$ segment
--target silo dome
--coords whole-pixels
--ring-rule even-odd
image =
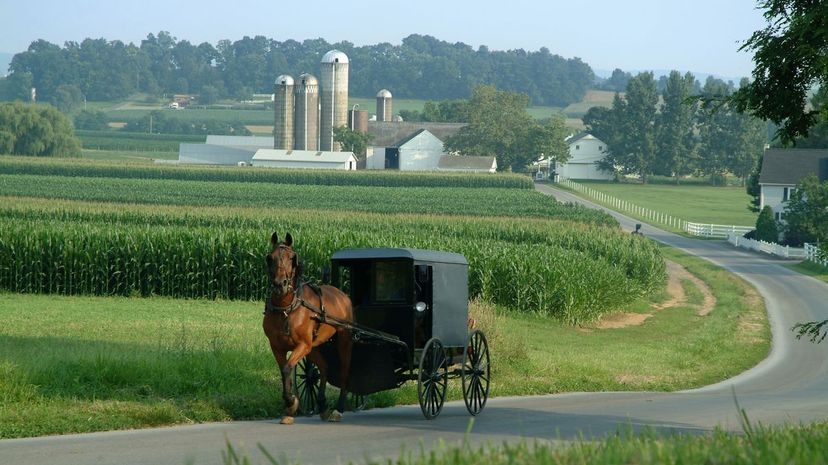
[[[324,55],[321,60],[321,63],[341,63],[346,64],[350,62],[346,54],[338,50],[331,50]]]
[[[318,85],[318,81],[316,77],[310,74],[303,74],[299,76],[301,83],[302,84],[306,86],[314,86]]]
[[[294,85],[294,80],[292,76],[288,75],[281,75],[277,77],[275,81],[275,85],[283,85],[290,86]]]
[[[392,98],[392,96],[391,92],[386,89],[381,89],[377,94],[377,98]]]

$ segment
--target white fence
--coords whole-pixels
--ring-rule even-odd
[[[824,266],[828,267],[828,257],[824,258],[821,258],[820,250],[818,246],[806,243],[805,242],[804,249],[805,257],[806,259]]]
[[[655,211],[612,196],[560,176],[559,184],[592,198],[618,211],[629,213],[652,223],[662,225],[687,232],[688,234],[710,238],[726,238],[732,234],[744,235],[755,228],[748,226],[743,226],[708,224],[693,223],[666,213]]]
[[[786,258],[790,258],[803,259],[807,257],[805,248],[798,248],[780,245],[776,243],[771,243],[759,240],[759,241],[745,238],[740,235],[728,235],[728,242],[735,246],[762,252]]]

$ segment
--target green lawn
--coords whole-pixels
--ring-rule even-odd
[[[278,374],[260,327],[261,302],[190,300],[153,298],[73,297],[0,293],[0,400],[0,438],[19,437],[234,419],[273,418],[281,414]],[[732,376],[758,363],[769,350],[769,334],[763,306],[752,289],[742,281],[708,263],[665,249],[666,254],[709,283],[719,302],[711,314],[701,317],[688,307],[660,310],[642,325],[619,329],[567,326],[549,319],[514,314],[474,301],[470,310],[489,337],[493,370],[491,396],[539,394],[572,391],[625,390],[677,390],[707,384]],[[370,396],[369,406],[416,403],[416,386],[409,382],[403,388]],[[650,313],[649,302],[642,300],[626,310]],[[461,398],[459,383],[450,383],[449,398]]]
[[[747,209],[750,199],[743,187],[719,187],[697,184],[650,184],[576,181],[596,190],[646,208],[671,215],[691,222],[727,225],[754,226],[757,215]]]
[[[828,283],[828,267],[822,266],[813,262],[805,260],[797,264],[787,266],[790,268],[800,273],[808,275]]]

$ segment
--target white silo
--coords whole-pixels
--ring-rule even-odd
[[[274,85],[274,149],[292,150],[294,147],[294,79],[288,75],[282,75],[276,78]]]
[[[337,151],[341,149],[339,143],[335,143],[333,139],[333,128],[348,125],[348,83],[349,59],[343,52],[336,50],[331,50],[322,57],[321,64],[321,92],[320,131],[320,151]]]
[[[376,117],[377,121],[391,121],[392,117],[392,93],[386,89],[383,89],[378,92],[376,97],[377,103]]]
[[[297,150],[318,150],[319,124],[319,87],[317,79],[313,75],[307,74],[301,74],[298,79],[298,83],[295,87],[295,135],[294,148]]]

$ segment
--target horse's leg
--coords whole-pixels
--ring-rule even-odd
[[[285,400],[285,413],[281,421],[282,424],[293,424],[295,415],[299,406],[299,401],[293,392],[292,378],[293,371],[300,360],[306,356],[310,350],[307,344],[301,343],[294,347],[289,358],[282,368],[283,387],[284,391],[283,395]]]
[[[271,348],[279,368],[282,381],[282,397],[284,402],[285,414],[282,419],[281,423],[291,424],[293,415],[292,413],[288,413],[292,405],[299,403],[298,400],[292,394],[292,374],[287,361],[287,355],[285,351],[277,348],[271,344]],[[295,407],[293,411],[295,414]]]
[[[318,348],[311,351],[308,357],[317,367],[319,369],[320,379],[319,389],[317,399],[317,409],[322,420],[327,420],[329,413],[327,406],[326,391],[328,367],[326,362],[319,349]]]
[[[341,420],[342,414],[345,410],[347,398],[347,389],[349,376],[353,342],[350,331],[344,330],[337,335],[337,343],[340,366],[340,372],[341,388],[336,410],[333,412],[329,421],[337,421]]]

